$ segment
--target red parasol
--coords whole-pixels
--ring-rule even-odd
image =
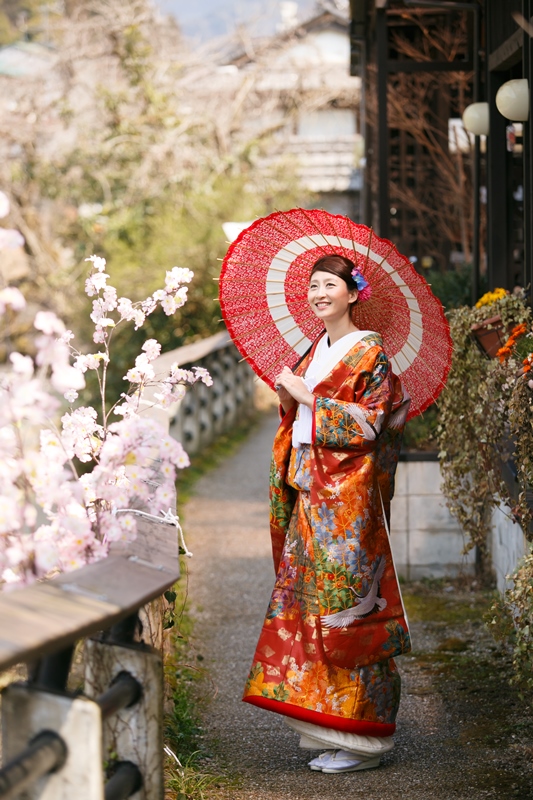
[[[355,324],[361,329],[379,332],[394,370],[411,396],[410,418],[419,414],[435,401],[444,386],[451,362],[452,344],[447,321],[441,304],[407,258],[399,253],[391,242],[376,236],[371,229],[346,218],[320,210],[294,209],[286,212],[277,212],[256,221],[241,233],[229,249],[222,266],[219,294],[223,317],[236,346],[258,375],[272,387],[276,376],[284,365],[293,367],[323,330],[323,324],[313,313],[307,302],[307,290],[311,267],[321,256],[335,254],[350,258],[371,286],[372,294],[368,300],[357,304]]]

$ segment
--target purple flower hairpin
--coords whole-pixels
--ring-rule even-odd
[[[363,302],[369,299],[372,293],[371,286],[358,269],[354,268],[351,273],[353,279],[356,284],[358,291],[358,302]]]

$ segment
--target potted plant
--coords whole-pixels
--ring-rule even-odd
[[[504,323],[500,314],[498,313],[475,322],[471,326],[471,334],[482,352],[486,354],[489,358],[494,358],[497,352],[502,346],[507,339],[508,327]],[[484,294],[476,304],[475,309],[487,309],[484,307],[492,307],[509,294],[505,289],[498,288]]]

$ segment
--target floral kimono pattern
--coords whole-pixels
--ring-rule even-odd
[[[400,679],[392,657],[410,650],[409,634],[391,553],[386,524],[408,402],[403,395],[400,381],[392,373],[379,336],[372,333],[356,343],[315,388],[316,399],[313,414],[313,443],[292,448],[292,430],[296,407],[283,416],[274,442],[270,484],[271,532],[276,581],[246,686],[243,700],[303,721],[362,735],[389,736],[394,732],[400,693]],[[296,371],[303,376],[317,345]]]

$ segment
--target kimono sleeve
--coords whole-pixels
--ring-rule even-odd
[[[372,449],[374,443],[390,413],[393,399],[392,373],[388,359],[383,351],[379,350],[370,366],[357,377],[353,402],[323,397],[316,397],[314,412],[314,445],[336,448],[353,448],[367,451]]]

